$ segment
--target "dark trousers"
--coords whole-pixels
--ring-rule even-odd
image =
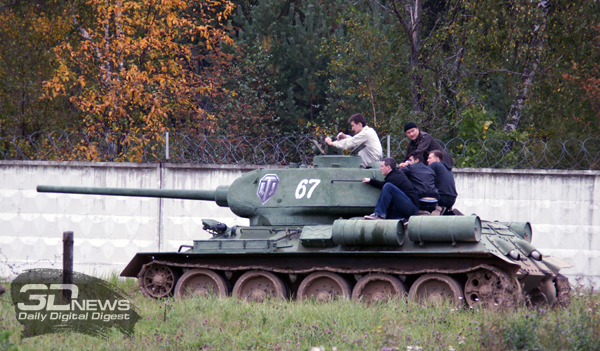
[[[456,198],[455,196],[451,196],[441,195],[440,193],[440,197],[438,201],[438,205],[446,208],[451,209],[455,202]]]
[[[417,213],[418,212],[418,208],[402,190],[390,183],[386,183],[383,187],[375,208],[374,213],[379,216],[389,219],[407,218]]]

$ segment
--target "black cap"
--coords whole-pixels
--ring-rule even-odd
[[[408,122],[404,127],[404,132],[405,132],[413,128],[418,128],[416,124],[412,122]]]

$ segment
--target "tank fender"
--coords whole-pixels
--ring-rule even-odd
[[[556,273],[558,273],[561,269],[566,268],[570,268],[574,266],[574,265],[557,257],[550,256],[546,256],[543,258],[543,262]]]
[[[144,265],[153,261],[152,255],[143,253],[137,253],[134,257],[128,264],[125,269],[121,272],[120,276],[125,277],[137,277],[139,273]]]

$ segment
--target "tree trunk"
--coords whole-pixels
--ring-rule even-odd
[[[106,73],[105,82],[107,85],[110,83],[112,74],[111,65],[109,60],[108,60],[110,49],[110,34],[109,30],[110,24],[110,17],[109,13],[106,14],[105,33],[105,46],[107,61],[106,59],[105,65]],[[107,12],[109,8],[110,10],[110,4],[109,0],[106,0]]]
[[[534,55],[533,61],[530,67],[525,67],[524,72],[524,79],[522,87],[517,95],[515,102],[511,106],[504,127],[504,132],[511,132],[516,130],[522,117],[523,112],[528,95],[535,76],[539,68],[541,57],[545,47],[545,31],[547,19],[547,11],[549,4],[549,0],[541,0],[537,7],[543,12],[543,20],[541,24],[534,27],[533,35],[534,37],[533,41],[534,45],[533,49]]]
[[[422,76],[419,72],[420,68],[420,62],[419,58],[420,44],[422,8],[422,0],[393,0],[391,9],[387,7],[376,0],[374,1],[385,10],[395,15],[396,18],[407,35],[410,52],[409,65],[410,73],[412,102],[413,106],[413,111],[418,112],[423,112],[423,103],[421,95]],[[400,2],[400,8],[397,6]]]
[[[421,0],[408,0],[403,3],[404,10],[407,15],[407,20],[406,27],[409,28],[408,34],[409,38],[410,55],[411,87],[411,91],[413,106],[413,111],[418,112],[423,112],[423,104],[421,94],[421,90],[422,76],[419,72],[419,64],[420,36],[422,27],[421,22],[422,3]]]
[[[122,20],[122,5],[120,0],[116,1],[115,16],[115,26],[117,33],[117,38],[120,42],[121,41],[123,37]],[[124,64],[121,49],[119,49],[119,55],[118,59],[119,61],[118,65],[119,69],[119,73],[122,73],[124,69]]]

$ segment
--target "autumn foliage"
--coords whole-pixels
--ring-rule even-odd
[[[573,74],[564,74],[563,77],[579,86],[585,93],[585,99],[588,100],[593,107],[596,113],[597,121],[600,122],[600,66],[596,65],[592,70],[592,74],[587,76],[581,73],[582,70],[579,64],[573,62]],[[595,43],[598,57],[600,57],[600,25],[595,27],[598,34]],[[581,120],[581,116],[573,116],[577,120]],[[589,123],[585,125],[588,127]]]
[[[7,158],[141,162],[163,154],[166,131],[191,141],[182,143],[185,153],[197,153],[186,146],[207,138],[232,142],[240,152],[256,147],[242,142],[244,135],[259,138],[304,134],[317,135],[349,132],[347,118],[360,111],[380,135],[404,136],[403,125],[411,120],[440,140],[464,139],[551,140],[596,138],[600,123],[600,1],[541,0],[428,0],[375,0],[353,1],[293,0],[77,0],[0,0],[0,154]],[[49,155],[42,134],[60,151]],[[209,145],[217,150],[227,147],[216,142]],[[68,141],[54,135],[69,134]]]
[[[223,59],[219,52],[223,44],[234,45],[222,25],[234,9],[229,1],[154,0],[150,1],[122,0],[87,0],[85,8],[93,14],[72,12],[72,27],[79,36],[78,40],[65,41],[55,49],[60,65],[46,85],[48,98],[53,98],[60,95],[69,95],[71,103],[85,116],[81,127],[89,134],[111,146],[109,150],[98,150],[97,144],[83,141],[79,150],[90,160],[108,159],[138,161],[144,145],[162,138],[168,123],[192,131],[197,130],[210,131],[216,124],[215,116],[203,107],[203,101],[213,99],[216,95],[229,93],[220,88],[219,80],[210,76],[211,70],[203,69],[200,62],[208,57]]]

